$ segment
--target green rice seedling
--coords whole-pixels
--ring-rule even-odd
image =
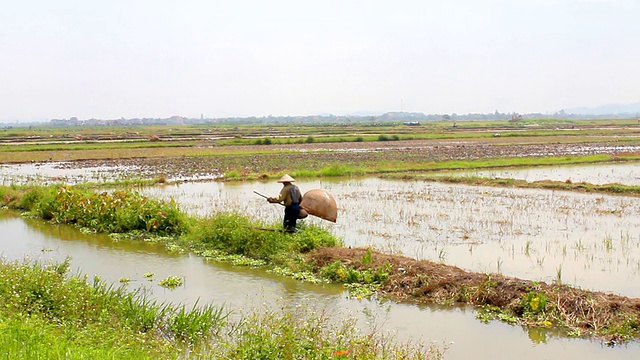
[[[524,252],[525,256],[529,257],[530,256],[531,246],[531,240],[527,240],[525,244]]]
[[[562,285],[562,265],[559,265],[556,270],[556,277],[555,282],[560,285],[561,283]]]
[[[611,235],[607,234],[605,235],[604,244],[604,249],[608,252],[612,250],[613,248],[613,239]]]
[[[363,266],[370,265],[372,262],[372,251],[371,249],[367,249],[366,253],[363,255],[361,261]]]

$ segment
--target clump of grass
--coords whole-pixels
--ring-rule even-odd
[[[120,233],[135,231],[142,231],[154,234],[165,235],[169,234],[174,235],[181,234],[186,226],[186,217],[178,208],[174,201],[165,202],[145,197],[135,192],[123,191],[105,192],[97,193],[73,187],[63,186],[52,186],[46,187],[36,186],[13,191],[3,187],[0,193],[11,194],[9,199],[3,200],[4,204],[18,209],[27,211],[41,218],[62,224],[74,224],[97,232]]]
[[[355,320],[346,320],[338,323],[325,311],[318,312],[308,306],[300,306],[293,309],[287,308],[260,311],[254,310],[233,326],[233,331],[227,334],[221,345],[217,346],[214,353],[217,358],[236,359],[369,359],[441,359],[445,350],[438,349],[434,346],[424,347],[408,343],[397,343],[392,335],[387,335],[374,331],[364,335],[357,329]]]
[[[268,145],[272,144],[272,140],[268,137],[267,137],[263,139],[258,139],[254,141],[254,144],[257,145]]]
[[[241,177],[240,173],[237,170],[233,169],[235,170],[231,170],[224,173],[224,178],[229,179],[236,179]]]
[[[201,252],[205,250],[217,250],[227,254],[241,255],[254,259],[267,260],[271,261],[279,258],[281,254],[291,254],[307,252],[321,246],[335,246],[339,243],[337,239],[325,230],[313,225],[301,225],[298,232],[291,234],[283,234],[277,231],[263,231],[263,227],[272,228],[277,226],[253,222],[246,217],[239,214],[220,212],[209,217],[200,219],[192,224],[192,228],[181,239],[193,249]]]
[[[397,135],[393,135],[391,136],[382,134],[380,135],[379,135],[377,140],[380,141],[395,141],[399,140],[399,136]]]
[[[337,163],[333,164],[323,168],[318,171],[319,176],[331,177],[348,176],[356,175],[364,173],[361,169],[353,168],[343,164]]]
[[[134,293],[126,293],[123,288],[112,288],[96,278],[92,284],[88,284],[86,276],[68,276],[69,261],[52,264],[31,264],[24,262],[0,262],[0,295],[3,299],[3,305],[0,311],[3,329],[0,333],[0,346],[6,354],[8,350],[13,358],[60,358],[61,353],[66,358],[162,358],[175,357],[179,345],[195,346],[212,338],[217,331],[226,324],[227,313],[223,308],[210,306],[189,311],[164,304],[158,304]],[[189,326],[179,325],[188,322]]]
[[[525,313],[540,314],[545,312],[547,304],[547,300],[548,300],[546,295],[539,292],[531,291],[522,298],[521,303],[523,309]]]

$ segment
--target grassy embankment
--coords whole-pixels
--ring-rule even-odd
[[[84,276],[68,276],[68,263],[50,265],[0,262],[0,292],[5,304],[0,311],[0,348],[13,359],[45,358],[50,359],[111,358],[115,359],[190,358],[287,359],[302,358],[317,359],[340,358],[366,359],[387,358],[435,359],[441,356],[441,350],[400,343],[375,333],[359,334],[351,320],[340,323],[330,321],[327,314],[318,314],[304,309],[256,310],[233,323],[224,308],[211,305],[192,309],[156,303],[120,288],[115,289],[95,279],[91,285]],[[69,187],[0,187],[0,196],[4,205],[56,223],[73,224],[95,231],[125,234],[130,238],[152,238],[172,246],[194,251],[202,255],[245,265],[269,265],[305,276],[304,271],[294,271],[305,266],[303,254],[319,246],[335,246],[339,240],[318,228],[306,227],[299,233],[291,235],[255,230],[252,226],[264,226],[235,214],[218,214],[205,219],[188,218],[174,204],[148,199],[131,192],[94,193]]]

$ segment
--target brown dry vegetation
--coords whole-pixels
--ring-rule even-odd
[[[638,328],[640,321],[640,299],[599,292],[590,291],[559,284],[551,284],[520,279],[499,274],[474,273],[452,266],[425,260],[417,260],[402,256],[386,254],[361,248],[321,248],[309,254],[309,260],[319,268],[337,261],[359,270],[376,269],[389,265],[391,269],[389,278],[379,290],[379,295],[396,301],[417,303],[462,304],[494,310],[498,313],[507,315],[511,322],[529,326],[560,326],[574,335],[585,336],[597,336],[603,338],[610,346],[639,335]],[[525,313],[529,310],[523,300],[530,294],[543,294],[547,300],[546,311],[530,316]],[[364,265],[362,260],[369,251],[371,255],[371,262]]]
[[[162,176],[170,179],[178,177],[209,176],[234,171],[245,178],[256,178],[263,174],[295,171],[299,169],[317,171],[335,164],[367,170],[379,169],[378,173],[408,170],[401,167],[417,164],[433,164],[445,161],[469,161],[484,159],[527,157],[593,155],[600,154],[617,155],[628,154],[630,147],[640,147],[640,139],[621,142],[614,140],[600,140],[554,137],[552,142],[538,138],[519,137],[512,138],[459,139],[453,140],[415,140],[330,143],[225,146],[210,146],[124,149],[62,150],[42,151],[23,153],[0,153],[0,163],[55,161],[69,161],[60,166],[79,168],[102,166],[121,166],[131,177],[150,178]]]

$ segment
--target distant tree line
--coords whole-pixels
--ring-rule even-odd
[[[372,125],[377,123],[400,122],[413,125],[421,121],[452,121],[475,120],[515,120],[541,118],[574,119],[591,119],[640,118],[640,114],[636,113],[597,115],[573,114],[561,110],[553,114],[534,113],[520,114],[515,112],[504,113],[497,110],[492,113],[444,114],[426,114],[418,112],[389,112],[379,115],[327,115],[293,116],[238,117],[212,118],[189,118],[175,115],[168,118],[139,118],[125,119],[125,118],[105,120],[95,118],[83,120],[73,117],[66,119],[53,119],[47,122],[20,122],[6,123],[4,128],[46,125],[55,126],[120,126],[153,125],[212,124],[271,124],[304,123],[316,124],[323,123],[371,123]]]

